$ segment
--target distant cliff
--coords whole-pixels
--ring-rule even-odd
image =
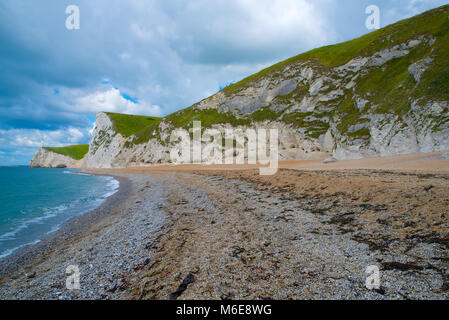
[[[178,146],[169,142],[170,134],[177,128],[190,129],[194,121],[201,121],[204,130],[213,129],[236,128],[243,130],[250,128],[274,128],[279,130],[279,154],[281,160],[322,158],[331,155],[338,159],[356,158],[449,150],[449,6],[446,5],[371,33],[354,40],[313,50],[279,63],[226,88],[214,95],[186,109],[177,112],[162,119],[105,113],[98,114],[94,132],[83,165],[90,167],[115,167],[140,166],[170,162],[170,150]],[[34,163],[53,163],[53,155],[39,151],[42,155]]]
[[[84,161],[84,157],[87,153],[88,145],[77,145],[75,146],[70,146],[59,148],[40,148],[31,161],[29,166],[32,168],[78,168],[85,167]]]

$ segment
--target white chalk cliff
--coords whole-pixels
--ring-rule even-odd
[[[30,163],[30,168],[80,168],[84,167],[84,160],[76,160],[68,156],[60,154],[44,148],[40,148],[33,158]]]

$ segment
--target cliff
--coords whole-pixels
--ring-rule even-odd
[[[48,150],[44,148],[40,148],[34,156],[30,163],[30,168],[72,168],[81,167],[84,165],[80,161],[64,155]]]
[[[226,88],[214,95],[190,107],[170,115],[163,119],[102,113],[98,114],[88,153],[84,160],[87,167],[98,168],[137,166],[170,162],[170,151],[181,147],[180,143],[170,143],[170,134],[178,128],[191,129],[194,121],[201,121],[204,132],[233,128],[243,131],[249,128],[278,128],[280,141],[279,154],[281,160],[321,158],[332,155],[337,159],[358,158],[369,156],[384,156],[410,153],[449,150],[449,6],[446,5],[347,42],[310,51],[279,63]],[[213,160],[213,156],[205,155],[204,161]],[[214,146],[226,151],[224,145]],[[41,163],[51,163],[44,158]]]
[[[171,163],[170,154],[173,150],[182,148],[182,142],[170,143],[170,136],[173,131],[183,126],[175,126],[166,119],[161,119],[151,126],[147,127],[132,134],[127,137],[116,131],[116,125],[108,113],[98,113],[97,119],[89,147],[89,152],[86,158],[86,166],[90,168],[103,168],[137,166],[156,164]],[[209,127],[207,123],[201,122],[205,125],[203,135],[208,134],[212,129],[216,129],[223,133],[226,128],[234,128],[243,132],[249,128],[273,128],[278,129],[281,143],[279,153],[281,159],[309,159],[326,157],[332,152],[331,147],[326,151],[322,144],[299,133],[295,130],[281,122],[265,122],[234,126],[230,123],[214,124]],[[213,155],[203,155],[203,162],[216,160]],[[220,145],[213,145],[224,152],[226,146]],[[185,127],[186,131],[191,131],[191,121]],[[202,147],[210,146],[210,144],[203,142]]]
[[[48,148],[40,148],[31,161],[29,166],[32,168],[80,168],[85,166],[83,158],[84,156],[79,159],[76,159],[72,156],[62,153],[57,150],[63,150],[64,148],[51,148],[56,150],[54,151]],[[65,147],[66,148],[70,147]]]

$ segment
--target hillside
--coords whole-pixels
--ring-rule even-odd
[[[177,128],[191,128],[193,120],[201,120],[203,129],[232,127],[244,130],[251,127],[275,128],[279,130],[280,144],[280,159],[311,159],[324,157],[331,154],[339,159],[449,150],[449,4],[347,42],[313,50],[281,62],[227,87],[220,92],[190,107],[174,113],[162,119],[145,117],[135,117],[106,113],[99,114],[90,146],[87,163],[92,167],[130,166],[170,162],[169,152],[175,145],[169,143],[170,133]]]
[[[65,168],[84,167],[84,158],[88,152],[89,145],[70,145],[72,146],[60,147],[44,147],[40,148],[33,158],[30,163],[30,167],[37,168],[43,167],[46,168]]]
[[[67,156],[75,160],[80,160],[87,154],[89,147],[89,145],[70,145],[72,146],[60,147],[45,147],[43,148],[47,150],[55,153]]]
[[[358,135],[353,132],[348,132],[349,126],[364,123],[367,114],[382,114],[402,117],[412,109],[413,101],[418,107],[423,107],[432,101],[449,101],[449,23],[448,18],[449,6],[444,6],[413,18],[402,21],[354,40],[313,50],[279,63],[226,88],[221,92],[185,110],[180,111],[166,118],[175,126],[188,126],[192,120],[205,119],[207,126],[217,123],[247,124],[254,121],[279,120],[304,130],[304,134],[316,138],[330,127],[329,122],[333,119],[341,134],[351,133],[351,138]],[[441,118],[432,129],[437,130],[449,119],[446,107]],[[369,138],[367,130],[357,132],[359,137]],[[220,112],[218,117],[215,110]]]
[[[162,119],[160,118],[144,116],[130,115],[114,113],[107,112],[106,113],[114,124],[114,130],[118,133],[125,137],[128,137],[135,134],[140,131],[146,128],[158,125]]]

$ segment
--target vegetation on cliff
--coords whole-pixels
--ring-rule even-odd
[[[134,134],[143,129],[151,126],[159,124],[161,118],[145,116],[127,115],[128,114],[111,113],[107,112],[106,114],[108,115],[114,125],[114,128],[116,132],[121,134],[124,137],[129,137]]]
[[[325,68],[330,68],[342,65],[357,57],[366,57],[382,50],[402,43],[410,39],[416,38],[423,35],[438,38],[439,42],[438,47],[438,53],[443,55],[441,60],[448,57],[449,51],[448,31],[449,27],[448,15],[449,11],[449,4],[429,11],[422,14],[396,23],[358,38],[338,44],[318,48],[298,55],[269,67],[236,83],[230,85],[222,90],[227,96],[240,92],[253,83],[282,70],[287,66],[305,62],[313,62],[318,66]],[[442,80],[448,76],[448,67],[446,58],[445,68],[439,71],[443,74],[437,77]],[[443,85],[442,81],[438,80],[436,86]],[[446,88],[448,88],[449,82],[446,81]],[[446,98],[449,91],[446,89]]]
[[[76,160],[80,160],[87,154],[89,149],[89,145],[85,144],[87,145],[74,145],[63,147],[45,147],[43,148],[47,150],[59,154],[64,155]]]

